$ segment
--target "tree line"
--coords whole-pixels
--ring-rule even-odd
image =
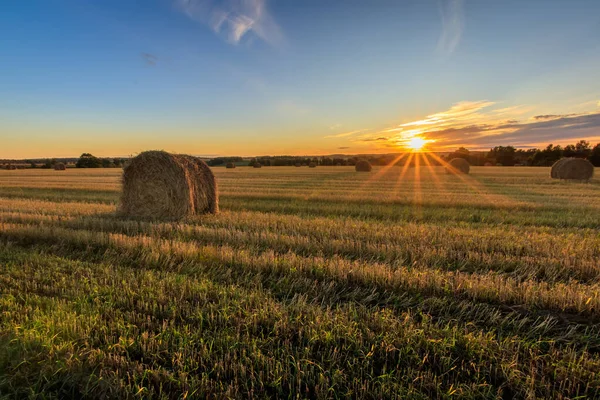
[[[341,156],[335,157],[329,156],[317,157],[295,156],[269,156],[255,157],[250,160],[248,165],[252,166],[259,162],[262,166],[307,166],[312,163],[322,166],[354,166],[358,160],[364,159],[377,166],[400,166],[422,164],[438,166],[454,158],[465,158],[471,165],[478,166],[492,165],[511,166],[519,165],[534,166],[550,166],[563,157],[572,157],[588,159],[595,166],[600,168],[600,142],[593,147],[587,140],[580,140],[579,142],[565,146],[549,144],[544,148],[518,149],[513,146],[498,146],[491,148],[488,152],[472,151],[462,147],[450,153],[439,157],[431,153],[422,153],[418,156],[412,156],[408,153],[402,154]],[[75,168],[120,168],[124,166],[128,159],[122,158],[100,158],[88,153],[83,153],[75,163]],[[231,162],[242,164],[245,160],[241,157],[215,157],[206,162],[211,166],[221,166]],[[43,168],[52,169],[60,161],[56,159],[48,159],[41,166],[34,161],[28,161],[31,168]]]
[[[462,147],[446,156],[447,160],[454,158],[463,158],[468,160],[471,165],[493,165],[512,166],[516,165],[539,166],[550,166],[563,157],[571,157],[587,159],[596,167],[600,167],[600,142],[592,147],[588,141],[580,140],[579,142],[565,146],[549,144],[544,149],[517,149],[512,146],[496,146],[486,153],[474,153]]]

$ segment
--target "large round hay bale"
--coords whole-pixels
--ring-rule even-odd
[[[355,170],[358,172],[370,172],[372,169],[372,167],[370,163],[366,160],[358,160],[355,166]]]
[[[198,158],[190,156],[184,156],[191,160],[195,165],[192,176],[194,178],[195,188],[195,198],[196,202],[195,211],[196,214],[211,213],[216,213],[219,211],[218,190],[218,186],[214,175],[210,167],[203,161]]]
[[[228,169],[232,169],[236,168],[236,164],[232,162],[230,162],[226,164],[226,168]]]
[[[448,162],[448,164],[446,167],[446,171],[447,173],[458,174],[458,173],[465,174],[469,174],[470,170],[470,165],[468,161],[462,158],[454,158]]]
[[[178,219],[192,215],[206,213],[216,213],[218,209],[218,194],[216,181],[209,167],[202,161],[194,157],[183,155],[170,154],[163,151],[146,151],[133,158],[123,171],[123,191],[121,201],[120,212],[127,216],[158,219]]]
[[[66,165],[64,163],[60,162],[54,165],[54,170],[59,171],[65,171],[66,169]]]
[[[316,168],[317,166],[318,165],[314,162],[310,162],[309,164],[309,168]]]
[[[571,159],[569,158],[561,158],[561,159],[557,161],[552,165],[550,175],[551,173],[551,178],[555,179],[559,179],[558,174],[558,170],[563,163]]]
[[[253,165],[254,168],[262,168],[262,164],[258,163],[260,162],[255,162]]]
[[[573,180],[586,181],[590,180],[593,176],[594,172],[594,166],[588,160],[579,158],[567,158],[555,169],[555,174],[558,179]]]

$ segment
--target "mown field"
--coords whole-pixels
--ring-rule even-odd
[[[355,173],[352,167],[214,169],[220,186],[222,213],[173,223],[127,220],[114,216],[120,193],[120,170],[0,171],[0,398],[348,398],[570,398],[600,398],[600,170],[591,184],[567,183],[549,179],[549,168],[472,167],[469,177],[446,175],[441,168],[374,169],[370,174]]]

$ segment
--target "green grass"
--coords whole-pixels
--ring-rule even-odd
[[[470,177],[447,176],[441,168],[376,169],[370,174],[357,174],[345,167],[215,169],[221,191],[221,214],[195,217],[177,223],[128,220],[114,216],[119,196],[119,171],[0,171],[0,398],[330,398],[600,398],[600,185],[597,179],[588,184],[558,182],[548,178],[547,168],[473,168]]]

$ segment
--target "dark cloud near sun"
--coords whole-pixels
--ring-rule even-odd
[[[548,118],[534,118],[534,122],[529,122],[499,125],[495,126],[486,125],[472,126],[464,128],[450,129],[428,133],[427,136],[441,140],[447,145],[458,144],[468,144],[472,146],[503,145],[527,146],[536,143],[548,143],[570,139],[578,139],[588,137],[600,136],[600,113],[583,115],[569,114],[575,116],[568,116]]]
[[[158,61],[158,57],[152,54],[143,52],[139,54],[141,55],[142,60],[147,64],[145,65],[154,66],[156,65]]]
[[[536,120],[546,120],[563,118],[568,117],[576,116],[579,114],[561,114],[563,115],[557,114],[549,114],[545,115],[539,115],[532,117]]]

